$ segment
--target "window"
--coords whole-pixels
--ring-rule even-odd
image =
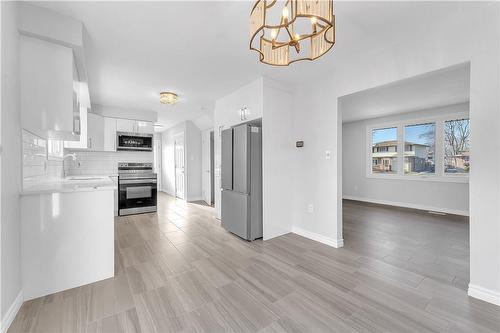
[[[404,159],[404,174],[408,175],[431,174],[435,174],[435,164],[434,160],[435,150],[435,123],[422,124],[408,125],[404,127],[405,142]]]
[[[468,176],[470,169],[470,153],[469,149],[470,133],[469,121],[467,112],[458,112],[452,114],[433,116],[420,119],[404,120],[367,126],[366,137],[366,177],[396,179],[468,183]]]
[[[387,128],[373,129],[372,132],[372,173],[385,174],[390,174],[397,173],[398,168],[397,161],[398,161],[397,146],[398,142],[397,137],[397,127]]]
[[[47,151],[49,160],[56,159],[62,159],[63,157],[64,150],[63,141],[48,139],[47,141],[47,145],[48,149]]]
[[[470,133],[469,119],[459,119],[455,120],[444,121],[444,170],[445,174],[452,174],[456,173],[463,174],[469,173],[470,167],[469,141]]]

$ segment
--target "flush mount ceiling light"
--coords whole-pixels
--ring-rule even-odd
[[[160,102],[163,104],[176,104],[178,101],[178,95],[174,93],[170,92],[161,92],[160,95]]]
[[[250,49],[259,52],[261,62],[267,64],[278,66],[285,66],[300,60],[315,60],[330,50],[335,42],[335,18],[333,6],[333,0],[289,0],[285,1],[271,0],[258,0],[251,11],[250,20]]]

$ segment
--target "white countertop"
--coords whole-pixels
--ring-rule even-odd
[[[111,190],[115,189],[117,185],[109,176],[91,176],[83,175],[81,176],[70,176],[63,179],[53,180],[45,182],[39,182],[25,185],[20,195],[31,195],[52,193],[77,192]]]

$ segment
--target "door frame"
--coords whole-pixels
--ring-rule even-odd
[[[212,177],[213,169],[212,162],[213,150],[211,142],[211,133],[213,133],[213,129],[209,129],[202,131],[202,179],[202,200],[205,201],[208,205],[212,205],[214,199],[212,191],[213,183]],[[205,183],[208,179],[208,184]]]
[[[178,133],[173,136],[174,140],[174,187],[175,185],[174,192],[174,196],[179,199],[184,200],[186,200],[187,181],[186,168],[186,151],[185,132],[183,131]],[[179,144],[178,143],[181,139],[184,152],[184,159],[183,163],[184,167],[184,177],[183,192],[184,198],[179,197],[177,193],[178,193],[177,188],[178,188],[177,179],[177,154],[176,149]]]

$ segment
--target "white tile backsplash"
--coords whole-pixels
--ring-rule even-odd
[[[43,182],[54,179],[63,178],[63,163],[62,159],[48,159],[47,154],[47,141],[29,132],[23,130],[22,134],[23,138],[23,184],[31,183],[30,184]]]
[[[67,158],[64,164],[65,175],[108,175],[117,174],[117,166],[119,162],[153,162],[153,152],[136,152],[132,151],[106,152],[84,151],[74,150],[67,150],[66,152],[75,153],[77,157],[76,161]]]

